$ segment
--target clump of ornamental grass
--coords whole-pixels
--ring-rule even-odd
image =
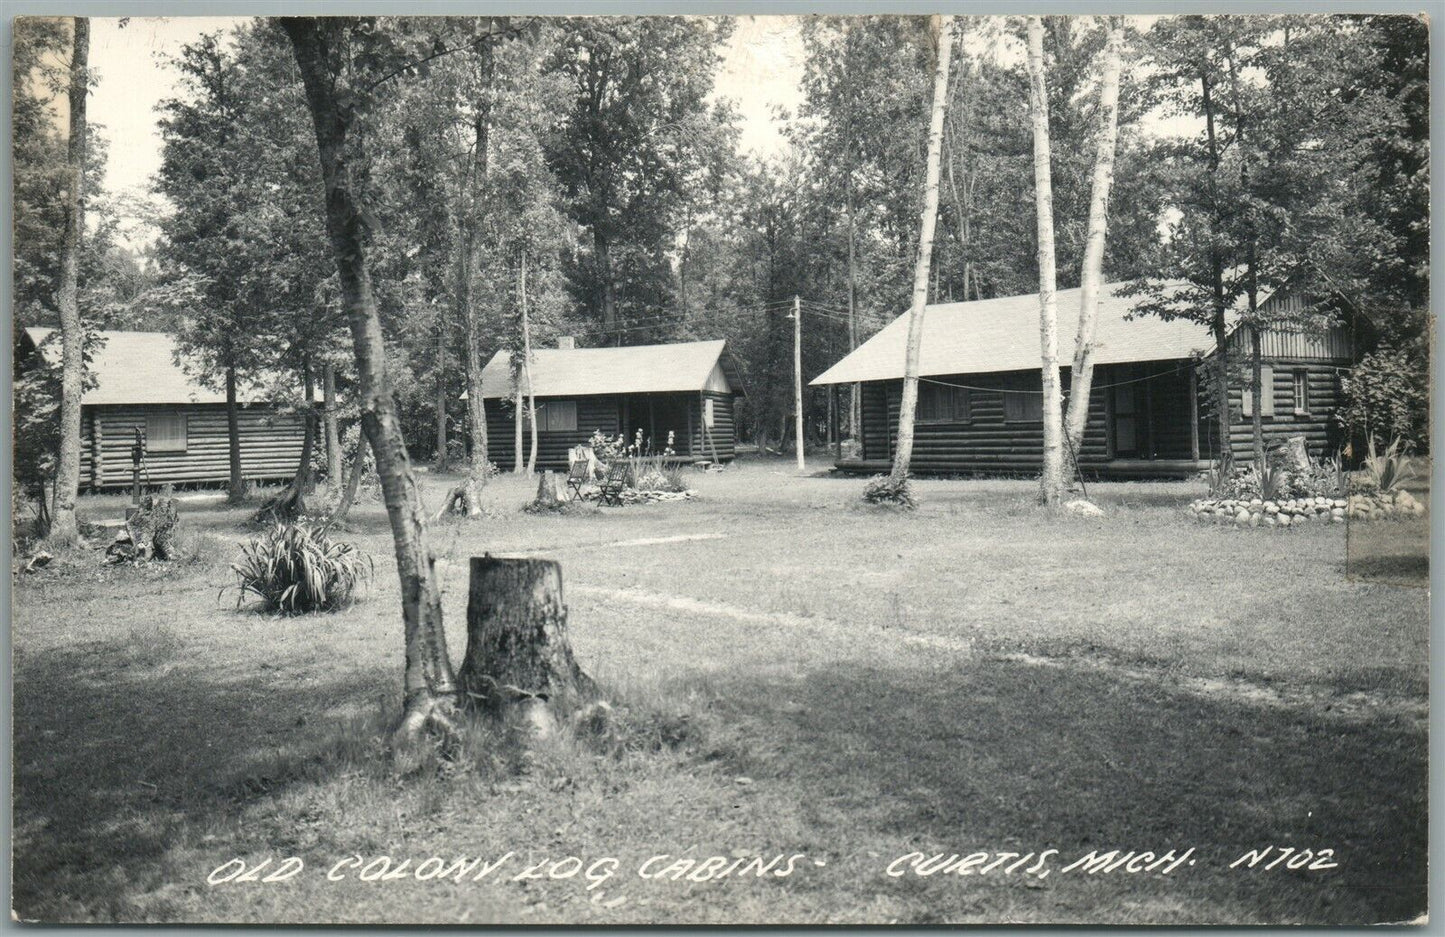
[[[249,594],[259,599],[258,610],[289,615],[320,611],[337,611],[348,607],[356,601],[360,587],[373,573],[372,560],[352,544],[330,539],[324,528],[303,521],[275,524],[242,548],[242,560],[230,566],[237,576],[237,608]]]
[[[906,510],[913,510],[917,505],[907,476],[896,481],[890,475],[878,475],[871,478],[864,490],[863,497],[864,502],[872,505],[891,506]]]

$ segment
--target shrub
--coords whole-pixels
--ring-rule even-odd
[[[1368,445],[1368,453],[1362,466],[1364,480],[1369,488],[1384,493],[1389,493],[1400,487],[1407,481],[1414,477],[1414,472],[1403,449],[1402,441],[1397,437],[1389,444],[1384,453],[1377,453],[1374,439],[1370,438]]]
[[[276,524],[242,548],[242,561],[231,566],[238,578],[238,609],[248,593],[257,596],[262,611],[297,614],[315,611],[336,611],[352,605],[361,584],[373,572],[371,559],[351,544],[331,540],[323,531],[304,522]]]
[[[628,486],[639,491],[652,491],[675,492],[685,491],[687,486],[683,479],[681,466],[675,462],[669,463],[667,455],[653,455],[634,459],[629,462]]]
[[[878,475],[871,478],[864,490],[863,499],[866,503],[878,505],[891,505],[910,510],[917,506],[907,477],[895,483],[889,475]]]

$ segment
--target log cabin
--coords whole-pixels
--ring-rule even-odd
[[[87,369],[87,386],[82,395],[81,486],[90,490],[124,487],[132,483],[132,450],[138,429],[145,445],[141,482],[147,486],[225,483],[229,478],[229,442],[224,391],[207,387],[195,378],[199,365],[189,365],[178,358],[175,337],[159,332],[104,331]],[[296,414],[280,412],[254,385],[238,387],[240,446],[243,476],[252,482],[291,479],[297,468],[304,436],[302,420]],[[59,367],[60,339],[56,329],[28,327],[20,334],[16,360],[16,372],[31,366]]]
[[[598,431],[612,438],[622,434],[630,444],[641,431],[645,451],[663,452],[672,433],[672,448],[678,458],[693,462],[727,463],[736,457],[734,397],[743,393],[739,371],[723,340],[617,347],[577,348],[572,338],[563,336],[555,348],[533,350],[530,381],[537,405],[538,450],[537,467],[567,469],[569,448],[585,444]],[[510,352],[498,351],[484,368],[482,381],[487,413],[489,457],[504,469],[515,461],[515,393]],[[523,425],[523,460],[530,454],[530,425]]]
[[[1229,316],[1231,438],[1221,445],[1217,421],[1208,413],[1207,373],[1199,363],[1216,352],[1210,330],[1192,321],[1138,313],[1138,300],[1125,294],[1121,283],[1101,288],[1088,422],[1077,460],[1082,473],[1093,478],[1183,477],[1203,471],[1228,445],[1235,458],[1251,459],[1253,396],[1247,371],[1252,337],[1233,310]],[[925,312],[912,469],[918,473],[1033,474],[1041,470],[1043,443],[1038,294],[929,306]],[[1334,413],[1341,402],[1341,378],[1353,361],[1349,333],[1342,327],[1307,329],[1302,326],[1261,331],[1263,371],[1261,415],[1266,445],[1302,435],[1312,456],[1334,453],[1342,441]],[[841,471],[887,472],[895,451],[908,327],[907,314],[900,316],[811,382],[835,395],[834,414],[848,385],[861,385],[861,454],[836,461]],[[1057,292],[1061,384],[1067,397],[1077,324],[1080,289]],[[1264,299],[1259,312],[1271,322],[1303,321],[1305,304],[1300,295],[1282,291]],[[1166,295],[1182,295],[1182,284],[1165,284]]]

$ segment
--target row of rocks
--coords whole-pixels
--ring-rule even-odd
[[[1412,517],[1423,516],[1426,510],[1425,506],[1406,489],[1393,492],[1353,493],[1348,500],[1348,516],[1353,519],[1367,520]]]
[[[1200,499],[1191,503],[1190,510],[1197,521],[1255,527],[1288,527],[1308,523],[1345,523],[1348,504],[1344,499],[1333,499],[1322,497],[1302,498],[1278,501],[1258,499]]]
[[[662,502],[671,502],[689,500],[695,497],[695,490],[674,491],[640,490],[627,488],[620,493],[619,498],[624,504]]]

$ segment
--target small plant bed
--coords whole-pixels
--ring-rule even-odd
[[[1345,523],[1347,504],[1345,500],[1317,496],[1313,498],[1298,498],[1280,501],[1257,498],[1209,498],[1196,500],[1190,504],[1190,512],[1198,521],[1254,527],[1284,527],[1299,526],[1308,523]]]

